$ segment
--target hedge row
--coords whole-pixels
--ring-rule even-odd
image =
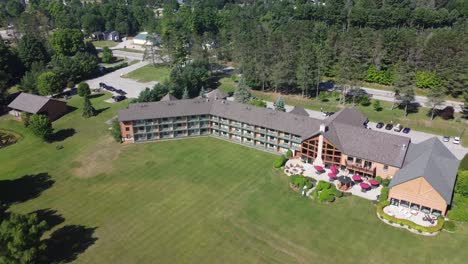
[[[385,201],[378,204],[377,205],[377,212],[379,216],[388,221],[392,223],[398,224],[402,226],[406,226],[419,232],[422,232],[433,233],[441,230],[445,222],[443,217],[439,217],[436,225],[431,227],[427,227],[421,226],[409,220],[404,219],[400,219],[390,216],[385,213],[384,214],[383,208],[389,205],[389,201]]]
[[[275,160],[273,164],[274,168],[280,168],[286,163],[287,159],[284,155],[282,155],[276,160]]]

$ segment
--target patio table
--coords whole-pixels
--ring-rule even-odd
[[[369,183],[373,186],[377,186],[380,184],[375,180],[371,179],[370,181],[369,179]]]
[[[370,185],[366,183],[362,182],[361,184],[360,182],[360,187],[364,189],[369,189],[370,187]]]

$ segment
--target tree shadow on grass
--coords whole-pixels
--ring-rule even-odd
[[[96,94],[92,94],[88,96],[90,98],[88,99],[93,99],[101,97],[105,94],[103,93],[94,93]]]
[[[53,142],[59,142],[64,140],[72,136],[76,133],[76,130],[72,128],[66,128],[68,129],[63,129],[56,132],[50,136],[50,140],[48,140],[52,143]]]
[[[57,214],[57,210],[54,210],[49,208],[47,209],[41,209],[33,212],[30,214],[36,214],[39,221],[39,222],[44,221],[47,223],[47,228],[50,229],[64,222],[66,220],[59,214]]]
[[[84,252],[89,247],[94,244],[97,239],[93,235],[96,228],[89,228],[79,225],[67,225],[53,232],[49,238],[45,240],[46,245],[45,256],[40,259],[45,259],[44,263],[59,263],[70,262],[76,259],[78,255]]]
[[[111,107],[103,107],[105,108],[97,109],[96,110],[96,116],[100,114],[110,108]]]
[[[38,197],[43,191],[51,187],[55,183],[47,173],[40,173],[33,175],[27,175],[17,179],[11,180],[6,180],[0,181],[0,200],[4,205],[8,206],[15,203],[22,202]]]

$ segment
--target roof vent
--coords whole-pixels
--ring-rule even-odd
[[[407,144],[403,144],[402,147],[403,150],[405,150],[407,146],[405,145]]]

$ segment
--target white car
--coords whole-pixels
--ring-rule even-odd
[[[453,142],[453,144],[458,144],[456,145],[460,144],[460,137],[454,137]]]

